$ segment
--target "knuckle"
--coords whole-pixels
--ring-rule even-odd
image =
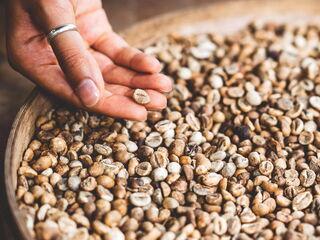
[[[87,61],[86,62],[86,58],[82,53],[75,49],[69,48],[71,49],[64,50],[63,58],[62,60],[62,64],[66,67],[72,70],[75,70],[81,68],[81,67],[86,65]]]
[[[128,58],[129,54],[128,55],[130,48],[128,47],[123,47],[119,50],[118,51],[115,56],[115,61],[118,62],[123,62]],[[130,61],[132,60],[131,58]]]

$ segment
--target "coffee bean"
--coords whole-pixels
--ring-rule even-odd
[[[133,93],[133,99],[134,99],[136,103],[143,105],[150,103],[150,101],[151,101],[149,96],[146,91],[145,91],[141,89],[135,89]]]

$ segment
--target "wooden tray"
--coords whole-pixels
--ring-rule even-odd
[[[249,1],[240,0],[215,3],[194,9],[190,9],[166,14],[140,23],[124,31],[122,34],[130,44],[139,47],[143,47],[153,42],[160,37],[164,36],[169,33],[176,32],[183,34],[210,32],[231,33],[243,27],[249,22],[253,20],[280,22],[291,22],[295,24],[302,24],[307,22],[320,23],[320,5],[318,0],[281,0]],[[24,217],[18,209],[15,196],[15,191],[17,183],[17,171],[24,151],[34,132],[34,124],[37,117],[52,107],[53,101],[36,89],[21,108],[14,121],[8,141],[5,156],[5,179],[6,191],[12,216],[20,233],[22,239],[32,239],[25,225]]]

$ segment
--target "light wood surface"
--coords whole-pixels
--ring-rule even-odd
[[[178,32],[186,34],[210,31],[216,31],[225,33],[232,32],[240,28],[253,19],[259,19],[264,21],[293,22],[298,23],[319,21],[320,6],[317,0],[294,1],[290,0],[266,1],[264,5],[259,1],[249,1],[221,2],[209,5],[201,8],[172,13],[138,24],[123,32],[123,34],[128,41],[135,46],[142,47],[154,41],[158,38],[170,32]],[[15,189],[16,185],[17,171],[21,158],[23,152],[33,132],[33,127],[36,117],[42,112],[49,108],[52,101],[47,99],[42,93],[35,92],[24,105],[19,112],[13,125],[8,143],[5,159],[5,176],[6,192],[9,199],[9,204],[11,212],[20,232],[22,233],[24,239],[30,239],[23,220],[20,213],[17,209],[17,205],[15,201]]]

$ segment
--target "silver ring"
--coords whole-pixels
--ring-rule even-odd
[[[72,24],[65,24],[60,26],[59,26],[51,30],[47,35],[47,39],[50,44],[51,44],[54,38],[60,34],[68,31],[78,31],[76,25]]]

